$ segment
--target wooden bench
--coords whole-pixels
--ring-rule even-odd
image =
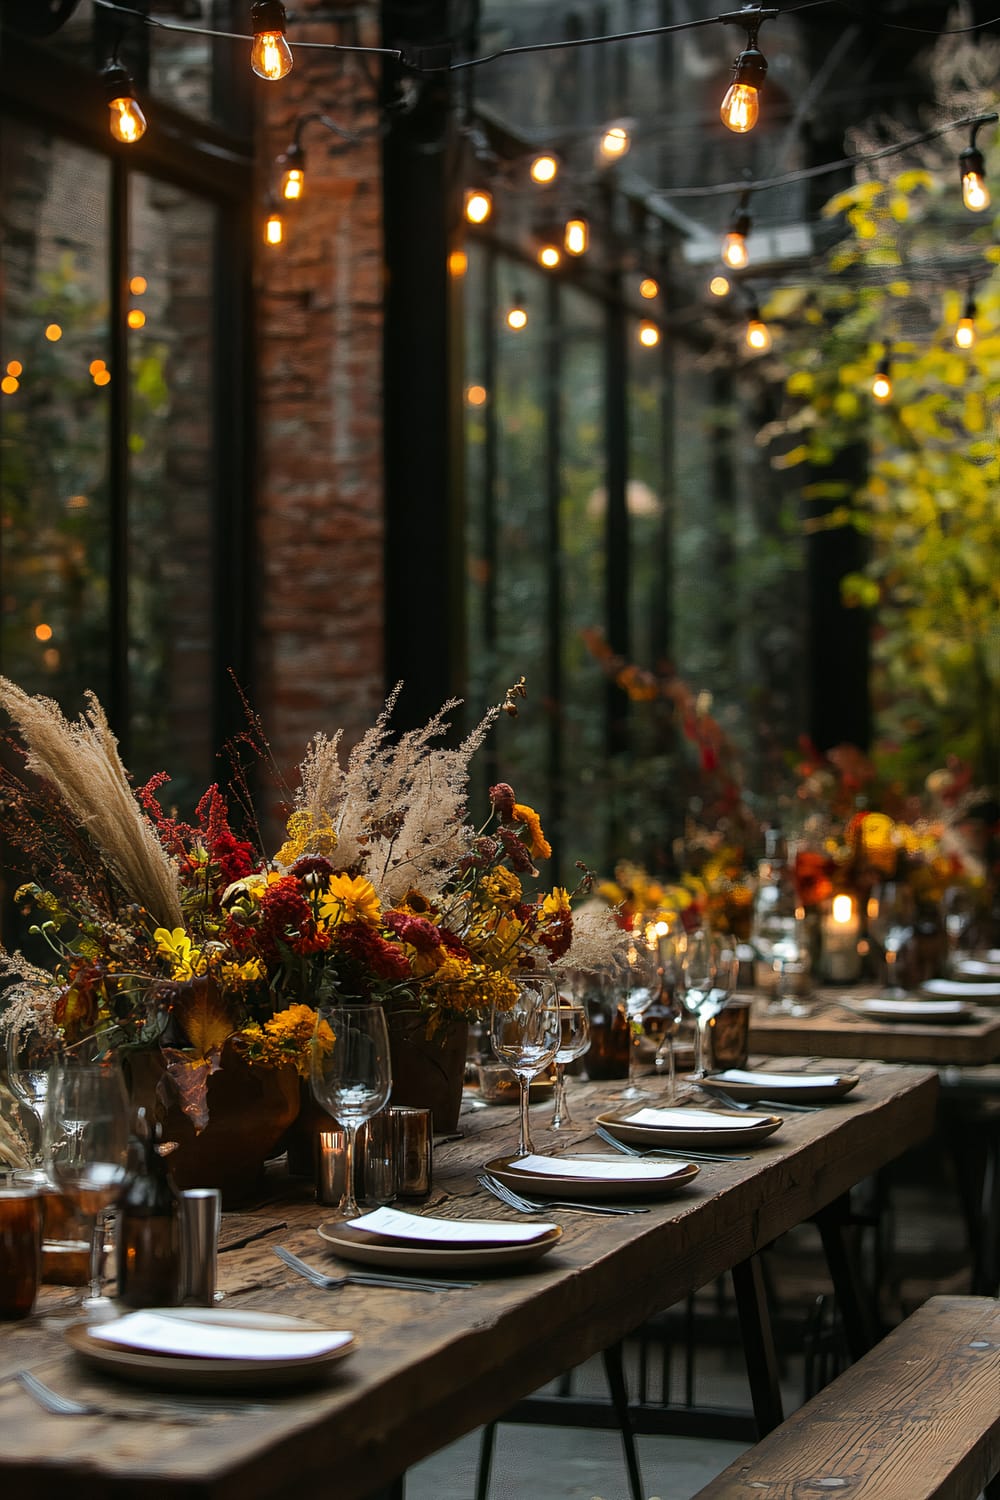
[[[801,1500],[840,1495],[867,1500],[975,1500],[984,1490],[988,1500],[1000,1500],[1000,1302],[987,1298],[940,1295],[929,1300],[866,1355],[697,1493],[693,1500]]]

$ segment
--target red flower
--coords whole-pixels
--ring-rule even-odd
[[[515,803],[515,793],[509,784],[500,782],[489,789],[489,798],[502,823],[512,822]]]
[[[355,961],[370,973],[384,980],[403,980],[413,976],[406,953],[397,945],[389,942],[366,923],[352,922],[341,925],[336,932],[337,948],[348,958]]]
[[[442,944],[442,935],[439,929],[432,923],[423,918],[415,917],[399,911],[391,910],[383,915],[384,925],[402,941],[411,945],[419,952],[432,952]]]

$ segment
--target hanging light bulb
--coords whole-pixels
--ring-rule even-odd
[[[538,185],[546,185],[556,180],[559,172],[559,161],[555,156],[549,153],[541,153],[532,160],[529,171],[532,179]]]
[[[581,213],[577,213],[566,222],[564,230],[564,246],[567,253],[575,256],[579,256],[585,253],[589,245],[589,228],[588,221]]]
[[[562,253],[558,245],[552,239],[545,239],[540,244],[537,250],[537,261],[544,269],[553,270],[561,264]]]
[[[296,142],[292,142],[278,162],[283,166],[279,187],[280,196],[287,201],[299,201],[304,196],[305,186],[305,154],[303,148]]]
[[[887,402],[892,394],[892,384],[890,372],[890,359],[887,352],[880,359],[877,365],[871,388],[874,399],[881,403]]]
[[[628,129],[624,124],[620,123],[608,127],[603,134],[599,142],[598,151],[600,158],[606,161],[621,159],[630,150],[631,140]]]
[[[725,276],[718,274],[710,279],[709,286],[709,290],[713,295],[721,298],[727,296],[731,290],[731,283]]]
[[[469,223],[476,224],[483,224],[491,217],[493,209],[493,197],[489,190],[482,188],[476,188],[465,191],[464,216]]]
[[[649,277],[644,277],[640,282],[639,289],[640,296],[647,300],[653,300],[659,295],[660,289],[659,283],[655,278]]]
[[[527,326],[529,319],[524,297],[520,292],[515,292],[513,303],[507,312],[505,320],[508,327],[513,331],[517,332],[522,330]]]
[[[637,335],[639,343],[644,347],[649,348],[656,347],[660,342],[661,337],[660,330],[657,324],[650,320],[642,320],[639,325]]]
[[[280,0],[256,0],[251,7],[250,23],[253,36],[250,58],[252,70],[258,76],[267,81],[278,81],[288,75],[293,65],[292,54],[285,37],[286,15],[284,6]]]
[[[767,72],[768,63],[756,46],[759,21],[747,22],[747,47],[735,58],[732,80],[720,106],[720,115],[723,125],[737,133],[747,133],[756,125],[759,114],[759,93]]]
[[[275,208],[270,211],[265,221],[264,236],[265,242],[268,246],[275,247],[281,245],[284,239],[284,224],[280,212]]]
[[[973,143],[960,152],[959,159],[963,201],[966,208],[974,212],[981,212],[989,207],[991,199],[985,179],[985,167],[983,155]]]
[[[749,263],[749,257],[746,239],[751,227],[751,217],[745,206],[746,194],[730,222],[722,243],[721,254],[722,261],[732,270],[744,270]]]
[[[119,64],[111,63],[102,71],[102,77],[110,114],[109,126],[113,138],[126,145],[136,143],[146,132],[147,124],[144,114],[136,99],[133,82],[127,70]]]
[[[955,329],[954,342],[960,349],[969,349],[976,343],[976,333],[975,320],[977,309],[975,301],[970,290],[965,303],[962,316]]]
[[[757,354],[765,352],[771,348],[772,340],[770,332],[766,325],[763,321],[756,301],[751,301],[748,311],[748,320],[744,336],[745,343],[748,349]]]

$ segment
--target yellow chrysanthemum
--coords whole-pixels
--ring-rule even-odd
[[[361,921],[374,926],[378,924],[381,916],[381,906],[374,888],[370,881],[361,876],[353,877],[344,874],[331,876],[320,899],[320,913],[330,927],[335,927],[344,922]]]
[[[260,959],[252,958],[241,963],[223,963],[220,972],[222,982],[229,988],[241,988],[250,986],[259,982],[265,977],[265,971]]]
[[[566,889],[561,887],[555,887],[544,899],[541,904],[542,920],[562,919],[571,914],[571,907],[569,895]]]
[[[522,885],[516,874],[501,867],[485,877],[480,884],[479,892],[482,900],[501,910],[509,911],[522,900]]]
[[[513,811],[513,821],[522,824],[527,833],[530,851],[533,858],[547,859],[551,857],[551,847],[546,839],[542,830],[539,816],[529,805],[515,804]]]

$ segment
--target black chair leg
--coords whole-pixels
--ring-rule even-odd
[[[784,1420],[774,1343],[759,1257],[755,1255],[733,1267],[732,1275],[752,1401],[758,1437],[764,1437]]]
[[[476,1480],[475,1500],[487,1500],[489,1490],[496,1436],[497,1422],[493,1421],[485,1425],[482,1430]]]
[[[643,1487],[625,1381],[621,1341],[604,1351],[602,1356],[612,1402],[618,1419],[632,1500],[643,1500]]]

